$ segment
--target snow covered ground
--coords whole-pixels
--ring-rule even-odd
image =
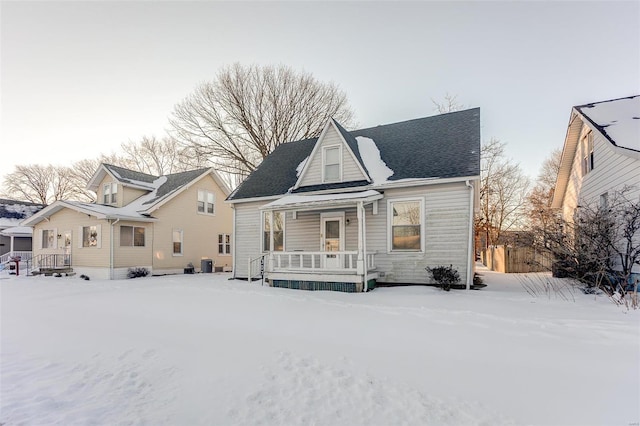
[[[631,425],[640,422],[640,311],[628,312],[603,298],[575,293],[575,301],[528,295],[515,276],[482,271],[488,287],[480,291],[443,291],[427,287],[381,288],[365,294],[302,291],[261,287],[259,282],[228,281],[229,274],[205,274],[143,278],[113,282],[70,278],[0,276],[1,320],[0,423],[4,425],[79,424],[220,425],[403,425],[592,424]]]

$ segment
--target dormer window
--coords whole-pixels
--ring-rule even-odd
[[[590,172],[594,167],[594,152],[593,135],[591,131],[590,131],[583,137],[582,144],[583,153],[582,158],[582,174],[583,176]]]
[[[115,204],[117,201],[117,196],[118,186],[116,182],[111,182],[113,183],[108,183],[103,186],[103,204]]]
[[[341,169],[342,148],[339,144],[334,146],[328,146],[323,148],[323,182],[337,182],[341,181]]]

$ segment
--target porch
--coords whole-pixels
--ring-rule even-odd
[[[249,277],[258,275],[268,280],[271,286],[312,290],[365,291],[371,288],[378,277],[375,251],[367,250],[366,233],[366,206],[374,205],[383,195],[375,191],[365,191],[337,194],[307,195],[289,195],[262,207],[263,255],[249,261]]]

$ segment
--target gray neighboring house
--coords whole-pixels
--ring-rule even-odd
[[[365,291],[378,284],[428,284],[433,282],[424,268],[451,264],[459,273],[463,284],[471,288],[475,264],[473,218],[479,202],[480,158],[480,109],[467,110],[352,131],[347,131],[333,119],[328,121],[319,137],[280,145],[262,163],[226,200],[234,207],[234,278],[251,279],[263,273],[271,286],[317,290]]]
[[[4,263],[14,254],[29,258],[32,250],[32,231],[30,227],[19,226],[21,221],[30,217],[34,214],[43,209],[46,205],[22,201],[6,199],[0,199],[0,263]]]

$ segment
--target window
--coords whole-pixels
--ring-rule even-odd
[[[145,227],[125,226],[120,226],[120,247],[145,247]]]
[[[389,221],[390,225],[390,250],[395,251],[418,251],[422,250],[422,225],[423,209],[421,200],[403,200],[401,201],[389,201],[389,212],[391,212]]]
[[[231,244],[230,235],[228,234],[218,234],[218,253],[224,255],[230,255],[231,253]]]
[[[173,246],[173,255],[175,256],[184,254],[183,253],[183,231],[181,230],[173,230],[172,236]]]
[[[583,138],[582,143],[582,174],[583,176],[590,172],[594,167],[594,154],[593,135],[590,130]]]
[[[341,181],[341,169],[340,165],[341,155],[341,146],[331,146],[323,148],[323,156],[324,172],[323,181],[328,182]]]
[[[50,248],[55,248],[55,230],[42,230],[42,247],[43,249]]]
[[[285,213],[281,212],[263,212],[263,251],[284,251],[284,239]]]
[[[111,182],[113,183],[108,183],[103,186],[103,204],[113,204],[117,202],[117,196],[118,186],[116,182]]]
[[[197,211],[200,213],[213,214],[215,213],[214,204],[215,198],[214,193],[204,190],[198,190],[198,194]]]
[[[82,227],[82,247],[96,247],[98,244],[98,235],[97,228],[94,224],[94,226],[88,226]]]
[[[601,194],[600,197],[600,209],[602,210],[606,210],[608,207],[608,193],[604,192],[606,193]]]

